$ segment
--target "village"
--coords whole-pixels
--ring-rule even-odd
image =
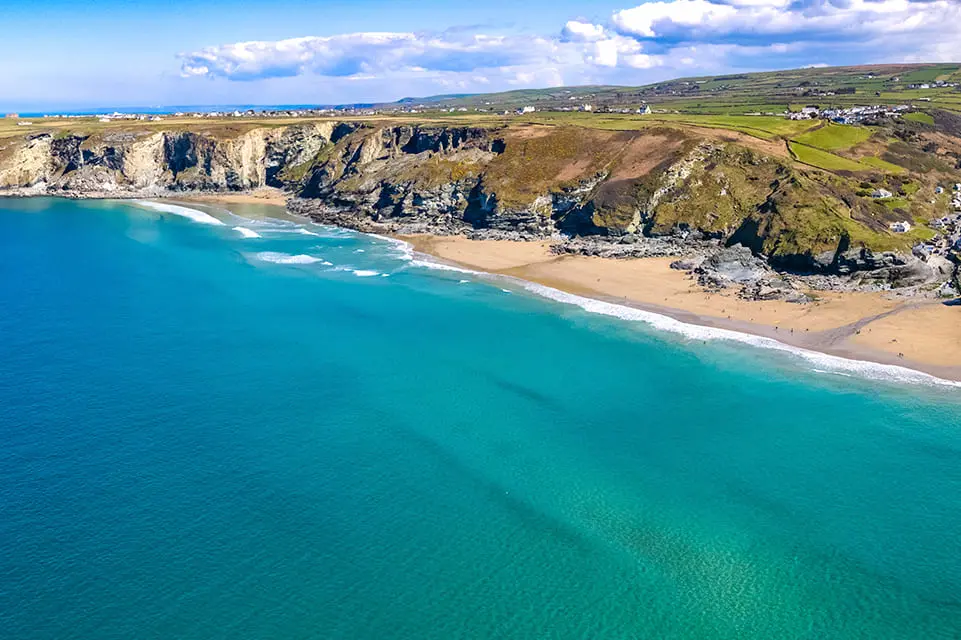
[[[936,237],[927,243],[933,253],[937,254],[946,255],[951,252],[961,252],[961,182],[953,185],[950,202],[953,212],[933,221],[928,225],[940,232]],[[938,186],[936,190],[938,194],[944,193],[943,187]]]
[[[790,111],[784,113],[789,120],[825,119],[840,124],[856,124],[868,120],[889,117],[898,117],[902,114],[911,111],[912,107],[905,104],[900,105],[886,105],[858,106],[843,108],[821,109],[817,106],[807,106],[797,111]]]

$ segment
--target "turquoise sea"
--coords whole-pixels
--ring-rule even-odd
[[[431,267],[394,241],[289,220],[265,206],[162,211],[130,203],[0,199],[0,639],[430,638],[905,638],[961,638],[961,389],[920,377],[898,382],[899,372],[794,355],[692,332],[678,333],[538,296],[517,283]]]

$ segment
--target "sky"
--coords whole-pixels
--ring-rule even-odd
[[[0,111],[131,106],[329,104],[392,101],[403,97],[590,84],[638,85],[678,77],[812,66],[878,63],[961,61],[961,0],[577,0],[487,0],[480,2],[425,0],[313,0],[191,0],[41,0],[36,3],[0,1],[5,36],[0,41]]]

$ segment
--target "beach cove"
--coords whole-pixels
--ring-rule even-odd
[[[698,285],[689,274],[670,268],[671,258],[614,259],[551,254],[549,241],[532,242],[497,240],[470,240],[465,237],[426,236],[398,236],[418,251],[461,267],[522,279],[562,291],[673,318],[680,322],[765,337],[791,346],[853,360],[861,360],[916,369],[947,380],[961,380],[961,323],[957,308],[940,301],[897,297],[896,292],[817,292],[814,303],[800,304],[781,301],[742,300],[729,292],[711,292]]]

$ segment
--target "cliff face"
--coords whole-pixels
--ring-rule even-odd
[[[238,130],[108,130],[87,134],[56,131],[0,140],[0,193],[118,196],[161,196],[179,192],[245,190],[265,186],[282,187],[292,195],[291,206],[317,220],[356,228],[406,232],[465,233],[484,230],[524,237],[545,237],[560,231],[572,236],[594,236],[629,245],[639,237],[670,239],[675,254],[678,243],[744,244],[778,265],[796,270],[831,273],[875,269],[897,261],[870,257],[888,251],[909,252],[908,241],[887,232],[888,223],[898,216],[882,206],[865,205],[840,179],[800,173],[785,160],[760,150],[679,129],[654,127],[633,131],[527,125],[489,129],[471,127],[377,126],[372,123],[330,122]]]
[[[114,193],[121,195],[170,191],[207,190],[218,191],[251,189],[273,183],[279,167],[312,155],[330,140],[332,126],[311,125],[273,129],[255,129],[233,137],[214,136],[188,131],[153,132],[114,132],[88,135],[40,133],[20,140],[8,141],[0,151],[0,189],[32,189],[39,192],[75,194]]]

